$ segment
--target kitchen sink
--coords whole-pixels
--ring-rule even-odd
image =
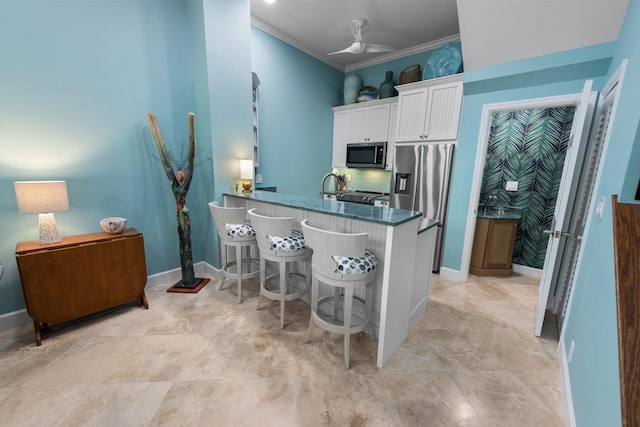
[[[508,207],[490,207],[486,209],[481,204],[478,209],[477,218],[496,219],[520,219],[522,216],[522,209],[518,208]]]

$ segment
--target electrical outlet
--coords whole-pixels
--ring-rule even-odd
[[[507,181],[506,183],[505,190],[508,191],[517,191],[518,187],[518,181]]]
[[[349,174],[346,175],[346,180],[349,181],[353,180],[352,179],[351,175]]]
[[[263,183],[263,179],[262,174],[256,174],[255,178],[255,182],[258,184],[259,184]]]
[[[602,219],[604,210],[604,206],[606,201],[605,197],[601,197],[603,196],[599,197],[597,205],[595,212],[596,216],[600,219]]]

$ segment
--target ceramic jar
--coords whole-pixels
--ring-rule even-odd
[[[358,93],[362,86],[362,80],[360,76],[353,74],[346,76],[344,83],[343,95],[344,99],[344,105],[352,104],[357,102]]]
[[[386,74],[385,81],[381,83],[379,90],[380,92],[380,98],[386,98],[390,97],[397,96],[397,91],[394,86],[395,86],[393,79],[393,71],[387,71]]]

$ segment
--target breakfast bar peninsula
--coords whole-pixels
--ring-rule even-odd
[[[374,296],[372,322],[378,339],[377,366],[383,367],[402,343],[409,331],[425,310],[428,297],[436,229],[439,222],[423,218],[420,212],[314,198],[259,191],[251,193],[224,193],[224,206],[235,207],[257,208],[259,213],[268,216],[293,217],[300,230],[300,221],[308,219],[311,226],[331,231],[345,233],[368,233],[368,249],[375,253],[378,260],[377,272],[374,284]]]

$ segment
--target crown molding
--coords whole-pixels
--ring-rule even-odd
[[[449,42],[460,42],[460,34],[447,37],[398,51],[395,51],[385,55],[369,59],[349,65],[345,67],[345,72],[349,72],[379,64],[402,58],[427,51],[433,50]]]
[[[327,58],[327,55],[316,51],[308,46],[296,40],[290,36],[267,23],[252,15],[251,16],[251,25],[262,30],[276,38],[309,55],[339,70],[344,72],[346,68]]]
[[[459,42],[461,38],[459,34],[443,38],[398,51],[391,52],[387,54],[364,60],[344,67],[334,62],[325,54],[321,53],[298,41],[292,37],[251,14],[251,25],[262,30],[276,38],[336,69],[345,73],[409,56],[438,48],[446,43],[453,42]]]

